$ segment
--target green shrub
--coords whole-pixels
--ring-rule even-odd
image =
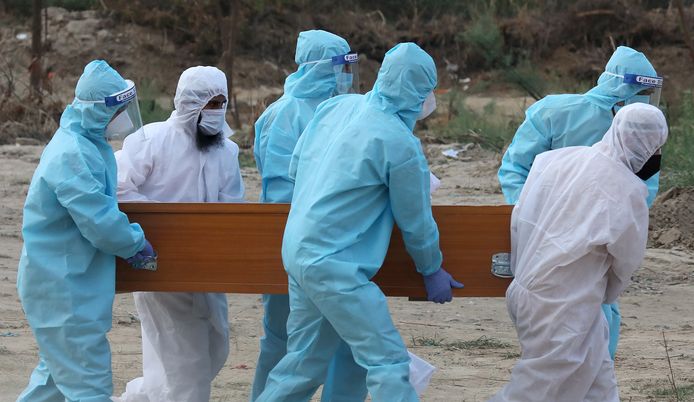
[[[663,150],[663,171],[662,184],[663,190],[671,187],[694,186],[694,93],[691,91],[685,91],[678,106],[671,109],[669,125],[670,130],[668,140]]]
[[[524,61],[516,66],[507,68],[504,72],[504,76],[506,81],[518,87],[536,100],[543,98],[547,93],[547,82],[539,73],[537,68],[528,61]]]
[[[496,66],[503,61],[504,53],[504,48],[503,37],[500,29],[496,22],[492,12],[487,11],[480,14],[477,18],[473,18],[471,22],[462,33],[462,41],[469,47],[471,56],[481,58],[483,62],[484,67],[491,68]]]
[[[160,90],[155,82],[150,80],[142,80],[138,85],[138,98],[143,124],[162,121],[166,120],[170,115],[173,109],[174,108],[163,108],[157,101],[158,98],[162,96],[163,92]]]

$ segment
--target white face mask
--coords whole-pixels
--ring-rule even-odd
[[[426,98],[423,103],[422,109],[420,113],[417,118],[417,120],[422,120],[429,116],[436,108],[436,99],[434,94],[432,90]]]
[[[134,125],[129,115],[126,111],[123,111],[110,122],[107,126],[104,134],[106,138],[111,139],[116,138],[127,133],[132,132]]]
[[[226,109],[203,109],[201,112],[201,119],[198,125],[201,132],[206,135],[213,136],[218,134],[224,130],[225,119]]]

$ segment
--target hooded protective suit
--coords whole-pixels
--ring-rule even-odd
[[[260,202],[275,203],[290,203],[295,183],[289,177],[289,166],[294,148],[301,134],[311,120],[318,105],[334,94],[336,85],[335,74],[330,63],[311,63],[347,53],[351,50],[344,39],[331,33],[319,30],[312,30],[299,33],[295,58],[298,70],[286,78],[283,96],[267,108],[255,124],[255,134],[254,153],[257,166],[262,178]],[[264,335],[261,339],[260,350],[251,397],[253,402],[264,389],[269,373],[286,353],[287,343],[287,318],[289,314],[289,295],[263,295],[264,315]],[[322,394],[322,401],[363,401],[366,397],[365,370],[354,362],[349,348],[343,342],[333,360]]]
[[[512,216],[512,254],[511,265],[515,278],[506,293],[508,310],[517,330],[522,352],[520,360],[513,369],[510,383],[490,401],[585,401],[606,402],[619,401],[613,363],[608,353],[608,325],[600,310],[600,303],[613,303],[629,283],[632,274],[640,266],[645,252],[648,230],[647,188],[635,174],[655,151],[665,143],[667,132],[666,119],[657,108],[646,104],[634,104],[621,108],[603,139],[591,147],[570,147],[543,153],[536,158]]]
[[[111,147],[104,137],[105,128],[119,108],[96,103],[82,103],[76,100],[62,114],[59,128],[45,149],[31,183],[24,208],[23,234],[24,244],[18,270],[17,288],[22,305],[39,347],[39,364],[32,374],[29,385],[17,400],[31,402],[56,401],[107,402],[112,393],[111,358],[109,345],[106,335],[111,328],[113,299],[115,294],[115,256],[130,258],[145,246],[144,235],[139,225],[129,223],[127,216],[119,211],[116,198],[116,164]],[[87,65],[76,86],[75,96],[81,100],[98,101],[127,87],[125,80],[104,61],[93,61]]]
[[[357,363],[367,370],[366,384],[373,401],[417,401],[417,396],[409,381],[409,358],[404,344],[390,317],[385,297],[377,285],[371,281],[385,258],[394,222],[398,224],[408,250],[421,274],[428,275],[440,270],[442,256],[438,244],[438,230],[431,213],[428,167],[419,142],[412,131],[424,100],[436,85],[436,67],[430,56],[414,43],[399,44],[386,54],[373,90],[366,95],[345,95],[328,100],[321,104],[296,146],[290,167],[290,177],[296,180],[292,205],[283,240],[283,261],[289,276],[290,313],[287,328],[289,334],[288,353],[273,370],[258,401],[307,401],[321,383],[332,355],[342,339],[349,345]]]
[[[196,134],[199,115],[207,103],[218,94],[227,97],[227,81],[223,72],[213,67],[194,67],[182,72],[174,100],[175,110],[167,121],[145,125],[143,129],[127,138],[118,157],[118,196],[121,201],[192,202],[243,202],[244,190],[238,162],[238,146],[226,138],[220,145],[203,152],[196,147]],[[120,400],[130,402],[180,401],[193,402],[209,400],[211,382],[225,363],[228,353],[228,308],[226,295],[216,293],[187,293],[137,292],[134,297],[142,328],[143,376],[129,382]],[[224,123],[226,134],[232,132]]]
[[[549,95],[534,104],[526,111],[526,119],[518,129],[509,147],[503,157],[498,176],[506,200],[510,205],[517,202],[531,167],[536,156],[546,151],[571,146],[590,146],[601,140],[603,135],[611,125],[613,118],[613,109],[616,103],[623,101],[636,95],[643,87],[623,83],[623,78],[614,76],[628,73],[652,76],[657,75],[655,70],[644,54],[627,47],[619,46],[611,57],[598,81],[597,86],[584,94]],[[603,311],[610,324],[610,351],[613,358],[617,348],[621,318],[617,304],[603,306]],[[652,204],[657,194],[659,178],[658,173],[647,181],[648,189],[648,205]]]

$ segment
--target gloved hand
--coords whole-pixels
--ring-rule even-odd
[[[133,256],[125,260],[134,268],[137,269],[143,269],[152,271],[156,271],[157,267],[157,255],[152,246],[150,242],[145,239],[145,245],[142,250],[138,252]]]
[[[427,294],[427,300],[441,304],[452,301],[452,288],[464,288],[463,284],[456,281],[448,272],[441,268],[436,272],[427,276],[423,276],[425,286]]]

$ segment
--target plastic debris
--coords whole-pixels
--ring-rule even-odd
[[[428,386],[435,371],[437,368],[418,356],[408,351],[410,359],[410,374],[409,379],[418,396],[421,396]]]
[[[461,149],[455,150],[457,149],[448,149],[448,150],[441,151],[443,155],[454,159],[458,157],[459,152],[463,151]]]

